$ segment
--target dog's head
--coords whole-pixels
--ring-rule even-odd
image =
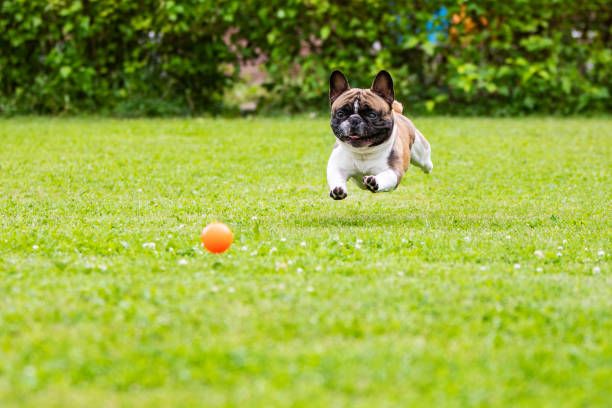
[[[393,114],[392,106],[394,99],[393,81],[388,71],[379,71],[370,89],[350,88],[346,77],[339,71],[335,71],[331,74],[329,95],[331,107],[331,127],[337,139],[354,147],[372,147],[384,143],[391,135],[393,127]]]

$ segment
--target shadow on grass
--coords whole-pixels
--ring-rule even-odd
[[[415,214],[394,214],[368,213],[341,214],[336,214],[306,213],[300,217],[296,218],[289,218],[285,220],[285,224],[291,224],[302,227],[370,227],[393,226],[404,226],[421,227],[429,225],[426,217]]]
[[[547,230],[551,228],[557,228],[564,222],[553,216],[516,216],[496,213],[490,214],[476,212],[463,214],[444,214],[442,210],[434,211],[422,211],[416,208],[394,209],[377,209],[378,211],[362,207],[350,212],[346,211],[330,212],[324,209],[305,211],[298,217],[286,217],[283,224],[301,227],[359,227],[364,228],[377,227],[424,229],[453,230],[485,229],[492,232],[501,231],[507,231],[526,227],[530,230]]]

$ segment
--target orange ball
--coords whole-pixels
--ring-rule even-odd
[[[227,225],[219,222],[215,222],[206,226],[201,233],[200,238],[204,247],[209,251],[213,253],[221,253],[227,250],[231,245],[233,241],[233,234]]]

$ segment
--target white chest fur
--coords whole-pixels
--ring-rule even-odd
[[[339,187],[346,192],[346,183],[347,179],[351,178],[356,181],[360,187],[365,188],[364,181],[364,176],[373,175],[381,175],[380,182],[381,191],[395,188],[397,181],[397,177],[394,172],[390,169],[388,161],[389,156],[393,148],[397,135],[397,130],[395,127],[391,136],[386,142],[378,146],[365,148],[357,148],[345,143],[339,143],[333,150],[328,163],[327,172],[328,183],[332,191],[335,187]]]
[[[346,177],[352,177],[358,175],[373,174],[377,174],[388,168],[388,158],[393,148],[396,136],[396,129],[394,128],[391,137],[385,142],[379,146],[364,148],[357,148],[345,143],[339,143],[334,150],[330,158],[330,162],[333,161],[342,171]]]

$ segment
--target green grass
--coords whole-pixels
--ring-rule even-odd
[[[416,118],[416,123],[433,145],[435,170],[429,177],[412,168],[396,192],[374,195],[349,185],[349,199],[337,203],[328,197],[324,169],[333,139],[325,119],[185,120],[136,120],[16,118],[0,120],[0,406],[192,406],[196,405],[321,406],[610,406],[612,379],[611,195],[612,119],[496,119]],[[216,219],[231,225],[237,239],[230,251],[220,256],[203,253],[197,239],[202,226]]]

